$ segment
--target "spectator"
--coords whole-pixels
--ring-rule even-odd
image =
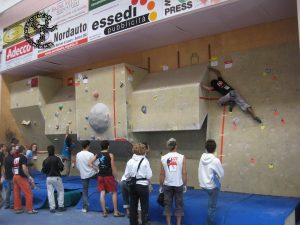
[[[177,222],[177,225],[180,225],[182,217],[184,214],[183,205],[184,207],[183,198],[183,194],[186,190],[187,180],[187,176],[185,156],[181,154],[177,153],[177,146],[176,139],[172,138],[167,141],[167,147],[170,152],[163,156],[162,155],[161,161],[160,184],[161,188],[159,190],[164,192],[164,214],[166,218],[167,225],[171,225],[172,207],[172,202],[175,197],[175,203],[176,209],[175,214]]]
[[[214,153],[216,148],[216,142],[210,139],[206,141],[206,145],[205,146],[207,153],[203,153],[199,163],[198,174],[200,186],[207,192],[208,196],[208,212],[207,225],[214,225],[215,214],[217,201],[219,193],[221,186],[219,180],[221,178],[224,176],[224,171],[219,159],[215,157]]]
[[[95,170],[98,169],[94,164],[94,163],[97,159],[98,166],[99,168],[98,179],[98,189],[100,192],[100,202],[103,212],[103,217],[107,217],[109,213],[109,212],[105,206],[105,194],[111,192],[112,192],[112,199],[114,211],[114,216],[117,217],[123,217],[124,215],[119,212],[117,206],[117,187],[114,179],[118,180],[117,171],[117,169],[115,165],[114,156],[113,154],[109,152],[109,141],[105,140],[101,142],[101,148],[102,150],[89,161],[89,166],[95,169]]]
[[[24,193],[26,205],[26,209],[28,214],[35,214],[39,212],[33,209],[33,199],[31,190],[30,185],[30,183],[34,184],[34,179],[30,176],[27,165],[27,158],[21,153],[26,149],[22,146],[16,146],[16,156],[14,157],[13,166],[14,178],[13,176],[14,196],[14,207],[15,211],[17,214],[22,213],[24,212],[22,208],[22,204],[20,192],[22,191]]]
[[[95,165],[95,168],[89,166],[89,161],[94,157],[94,153],[89,152],[90,144],[90,140],[86,140],[81,143],[83,149],[76,155],[76,166],[80,173],[80,175],[83,187],[82,197],[83,199],[83,205],[82,212],[86,213],[88,210],[89,204],[88,197],[88,193],[89,183],[90,179],[94,177],[97,173],[98,169]]]
[[[63,171],[64,167],[64,166],[60,158],[54,155],[55,151],[55,149],[53,145],[47,146],[48,156],[43,162],[42,166],[42,172],[46,174],[47,178],[46,180],[48,197],[49,205],[51,214],[56,212],[55,210],[56,206],[54,196],[54,189],[56,189],[57,193],[58,211],[61,212],[65,210],[64,205],[64,188],[61,176],[61,171]]]
[[[146,225],[148,221],[149,198],[149,188],[150,180],[152,176],[152,171],[148,160],[145,156],[147,149],[145,145],[140,143],[141,144],[133,144],[133,155],[131,159],[127,163],[124,175],[126,179],[131,178],[135,178],[136,184],[130,187],[130,225],[138,225],[138,203],[140,200],[141,206],[141,215],[142,225]]]

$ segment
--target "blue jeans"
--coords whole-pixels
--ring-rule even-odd
[[[7,208],[13,208],[14,206],[14,201],[13,186],[13,179],[9,180],[7,180],[8,184],[6,191],[5,206]]]
[[[82,194],[83,202],[83,209],[89,210],[88,209],[89,203],[88,198],[88,194],[89,182],[91,178],[86,178],[88,179],[82,179],[83,190]]]
[[[129,208],[130,205],[129,200],[130,202],[129,197],[130,199],[129,192],[129,188],[125,180],[123,180],[123,182],[122,180],[120,184],[121,186],[122,194],[123,202],[123,206],[125,209]]]
[[[205,189],[208,194],[208,212],[207,225],[214,225],[215,223],[214,224],[216,209],[217,201],[220,190],[221,189],[215,188],[213,189]]]

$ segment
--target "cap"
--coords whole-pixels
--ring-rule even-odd
[[[167,148],[170,150],[174,148],[177,144],[176,143],[176,139],[174,138],[170,138],[167,142]]]

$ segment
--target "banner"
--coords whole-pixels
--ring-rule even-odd
[[[200,1],[195,1],[194,5],[194,9],[198,9],[203,8],[210,6],[219,4],[220,3],[228,1],[229,0],[198,0]]]
[[[90,11],[97,8],[107,4],[116,0],[89,0],[89,9]]]
[[[164,4],[163,5],[163,18],[166,18],[185,13],[190,12],[190,11],[206,7],[218,4],[222,2],[229,1],[227,0],[163,0]]]
[[[149,23],[154,22],[161,19],[162,1],[160,0],[143,1],[133,0],[117,0],[119,1],[106,2],[106,4],[91,11],[90,11],[88,15],[89,25],[88,33],[89,37],[89,41],[91,41],[124,31],[143,25]]]
[[[59,25],[76,18],[84,15],[88,13],[88,0],[61,0],[57,2],[41,11],[46,13],[52,17],[50,25]]]
[[[2,54],[1,67],[2,70],[6,70],[34,60],[36,59],[36,51],[33,46],[32,46],[26,41],[22,41],[3,50]]]
[[[26,18],[19,21],[3,29],[3,48],[6,48],[10,46],[23,40],[25,40],[24,35],[24,26],[29,17],[26,17]],[[32,28],[29,32],[32,34],[33,32]]]
[[[48,41],[50,41],[54,43],[54,47],[50,49],[39,49],[38,52],[38,58],[40,58],[56,53],[87,43],[88,29],[87,17],[83,16],[76,19],[60,25],[58,27],[55,31],[50,33],[49,36]]]
[[[163,5],[163,17],[166,18],[180,14],[185,13],[194,9],[194,3],[197,1],[193,0],[163,0],[164,4]]]

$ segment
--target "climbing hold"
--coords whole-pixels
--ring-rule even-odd
[[[250,164],[255,165],[256,163],[256,159],[255,158],[251,158],[250,160]]]
[[[84,127],[84,130],[87,130],[87,127]]]
[[[59,125],[56,125],[56,130],[60,129],[59,128]]]
[[[87,116],[85,116],[85,119],[88,120],[90,118]]]
[[[72,125],[72,121],[68,121],[69,126],[71,123]]]
[[[93,93],[93,97],[97,99],[99,96],[98,90],[97,92],[96,89]]]
[[[121,89],[124,85],[124,82],[120,81],[120,87]]]
[[[35,121],[33,121],[33,125],[35,125],[36,127],[37,123],[36,121]]]
[[[72,109],[70,107],[69,112],[72,112]]]
[[[59,110],[61,110],[63,109],[63,105],[59,105],[58,109],[59,107]]]
[[[58,117],[59,116],[59,112],[55,112],[55,117]]]
[[[88,91],[88,87],[85,87],[84,91],[87,93]]]
[[[84,84],[88,84],[88,78],[85,74],[83,77],[83,82]]]
[[[52,139],[55,141],[56,141],[60,140],[57,138]]]
[[[153,98],[154,101],[157,101],[158,97],[157,95],[154,95]]]
[[[273,163],[271,163],[268,165],[269,169],[273,169],[274,167]]]
[[[147,108],[144,104],[141,108],[142,113],[146,114],[147,112]]]
[[[24,120],[21,122],[21,124],[26,126],[30,125],[31,121],[29,119],[28,121]]]

